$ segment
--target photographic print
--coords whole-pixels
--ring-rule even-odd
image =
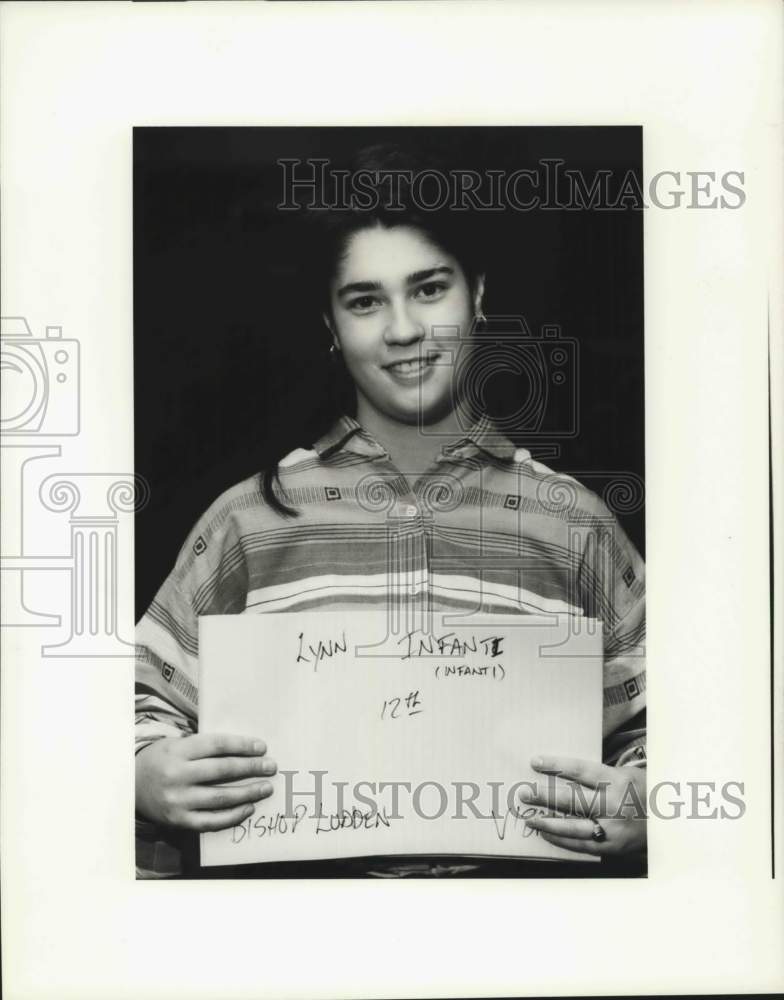
[[[136,751],[138,875],[537,876],[645,874],[645,710],[642,129],[638,128],[476,128],[141,128],[134,132],[134,325],[136,464],[151,497],[136,523],[137,642]]]

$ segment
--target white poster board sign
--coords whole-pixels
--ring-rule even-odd
[[[262,738],[279,768],[272,795],[257,804],[254,814],[239,827],[200,835],[203,866],[370,856],[451,855],[584,859],[589,857],[552,846],[524,824],[528,808],[518,803],[515,790],[522,781],[546,781],[528,763],[537,754],[558,754],[601,760],[602,640],[599,622],[567,616],[473,616],[434,615],[429,629],[389,635],[386,614],[364,611],[205,616],[200,619],[200,731],[241,734]]]

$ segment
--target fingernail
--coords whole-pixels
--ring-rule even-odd
[[[261,740],[254,740],[252,746],[254,752],[260,754],[264,754],[267,748],[265,742]]]
[[[532,791],[527,788],[523,788],[518,793],[521,800],[525,802],[529,802],[532,801],[533,795]]]
[[[545,762],[543,758],[539,756],[532,758],[530,763],[533,768],[541,768],[545,766]]]
[[[272,791],[272,787],[271,783],[267,782],[262,782],[257,788],[257,792],[260,797],[268,796]]]
[[[262,762],[261,769],[264,774],[273,774],[277,771],[277,766],[276,762],[268,759]]]

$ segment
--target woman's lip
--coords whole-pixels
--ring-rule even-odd
[[[434,351],[425,355],[401,360],[382,366],[387,370],[401,372],[401,366],[406,365],[410,365],[414,366],[418,365],[423,368],[431,366],[437,359],[440,355]]]
[[[399,366],[404,362],[398,362],[391,365],[384,366],[384,369],[397,384],[411,386],[421,384],[432,376],[436,369],[432,358],[419,358],[412,362],[407,362],[413,366],[407,370]]]

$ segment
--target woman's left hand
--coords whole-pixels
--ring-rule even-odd
[[[556,817],[537,816],[526,820],[527,825],[540,833],[543,838],[557,846],[582,853],[605,856],[615,856],[644,851],[646,847],[646,770],[639,767],[615,767],[580,759],[554,756],[533,758],[531,765],[544,778],[525,785],[518,794],[523,805],[537,805],[568,814]]]

